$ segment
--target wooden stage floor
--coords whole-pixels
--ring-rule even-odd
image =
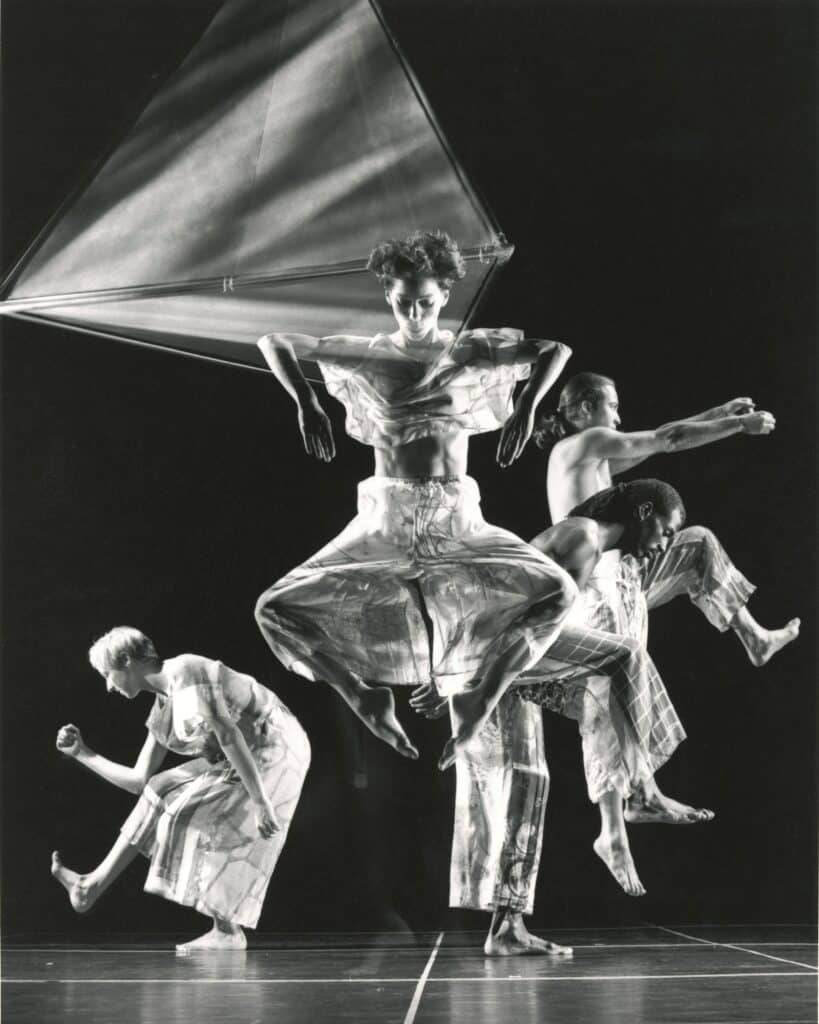
[[[83,945],[7,942],[2,953],[3,1020],[12,1024],[167,1024],[267,1024],[321,1024],[331,1022],[394,1024],[598,1024],[817,1024],[817,930],[807,925],[679,927],[646,925],[640,928],[557,930],[548,936],[574,947],[574,957],[486,959],[480,952],[481,932],[426,933],[412,937],[394,934],[253,935],[248,952],[177,957],[167,936],[133,942],[104,940]]]

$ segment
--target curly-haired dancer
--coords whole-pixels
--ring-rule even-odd
[[[556,642],[563,673],[628,676],[653,671],[640,646],[589,629],[561,628],[578,591],[566,572],[519,538],[482,520],[478,487],[466,474],[469,435],[502,428],[497,460],[504,466],[516,459],[531,435],[537,405],[571,354],[557,342],[525,340],[517,330],[470,330],[456,336],[437,327],[439,315],[464,268],[456,243],[441,233],[418,233],[377,247],[369,260],[397,322],[397,331],[372,337],[267,335],[258,343],[272,371],[295,401],[306,451],[328,461],[336,452],[328,419],[297,363],[299,356],[318,362],[329,392],[345,405],[347,433],[375,449],[375,475],[359,485],[359,514],[337,538],[266,591],[257,602],[257,622],[274,653],[291,671],[332,685],[373,733],[410,758],[418,755],[397,719],[389,684],[415,685],[414,703],[448,698],[454,733],[439,762],[442,769],[456,763],[459,813],[470,814],[465,805],[478,787],[487,824],[455,839],[469,850],[453,850],[450,904],[494,913],[485,950],[496,955],[566,951],[528,933],[521,916],[532,911],[548,785],[540,710],[505,691]],[[619,880],[637,894],[640,888],[627,848]],[[515,382],[529,379],[512,405]],[[477,759],[468,753],[475,742],[481,750]]]
[[[299,356],[317,361],[330,394],[344,405],[349,436],[374,448],[375,472],[358,486],[358,515],[338,537],[267,590],[258,601],[255,615],[268,644],[286,667],[310,679],[329,682],[373,733],[408,758],[418,754],[396,716],[389,684],[431,683],[452,699],[455,732],[463,743],[479,731],[512,679],[548,647],[577,592],[567,573],[515,536],[482,520],[478,486],[466,473],[469,435],[502,428],[497,461],[505,465],[517,458],[532,432],[537,404],[568,360],[571,351],[559,342],[525,340],[519,330],[470,330],[456,336],[437,326],[452,285],[466,273],[457,245],[445,233],[419,233],[377,246],[368,264],[380,282],[397,324],[395,332],[370,337],[269,334],[258,343],[272,371],[294,400],[306,451],[323,460],[332,459],[335,450],[330,421],[298,365]],[[529,378],[513,407],[515,383]]]

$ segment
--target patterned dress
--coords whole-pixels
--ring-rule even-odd
[[[150,779],[121,831],[151,862],[144,890],[237,925],[255,928],[275,864],[283,848],[310,760],[310,745],[302,727],[280,700],[252,677],[232,671],[220,662],[188,654],[165,661],[164,669],[171,682],[169,695],[157,696],[145,726],[166,749],[193,758],[181,766],[159,773]],[[213,733],[214,719],[226,711],[245,739],[282,829],[269,840],[262,838],[257,831],[254,806],[247,789],[223,753]]]

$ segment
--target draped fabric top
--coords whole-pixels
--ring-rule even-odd
[[[468,330],[457,335],[442,330],[435,345],[397,343],[389,334],[378,334],[370,339],[335,337],[320,345],[317,361],[329,393],[346,407],[346,431],[352,438],[376,448],[398,447],[425,437],[447,437],[463,432],[474,434],[492,431],[502,426],[511,413],[514,385],[530,375],[530,363],[523,360],[523,332],[512,328]],[[526,344],[546,346],[551,342],[527,342]]]
[[[185,654],[165,661],[164,668],[170,680],[170,690],[167,696],[158,694],[146,722],[147,729],[166,749],[188,757],[204,756],[211,761],[220,760],[224,756],[213,731],[216,720],[228,717],[239,727],[251,751],[255,753],[275,742],[275,736],[291,714],[273,693],[250,676],[234,671],[218,661],[190,654]]]

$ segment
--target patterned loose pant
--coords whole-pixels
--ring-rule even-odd
[[[630,564],[644,594],[648,609],[661,606],[676,597],[685,594],[715,628],[722,632],[726,631],[739,610],[744,606],[756,589],[735,566],[717,538],[708,528],[693,526],[679,531],[663,554],[649,562],[640,562],[631,556],[625,556],[622,561]]]
[[[540,703],[580,722],[582,732],[596,738],[583,746],[596,754],[586,764],[589,793],[593,801],[612,788],[627,797],[636,785],[653,775],[668,758],[685,735],[651,659],[640,642],[572,623],[565,624],[545,655],[514,682],[482,731],[458,757],[450,897],[451,906],[491,911],[500,906],[527,913],[532,910],[548,788],[548,773],[544,756]]]
[[[528,645],[529,664],[534,664],[547,648],[577,594],[574,582],[560,567],[513,534],[483,521],[478,488],[471,478],[412,480],[377,477],[363,481],[358,487],[358,514],[338,537],[263,593],[256,606],[257,623],[272,650],[287,668],[312,680],[327,678],[327,668],[374,683],[414,685],[434,679],[443,696],[456,692],[480,677],[490,663],[523,638]]]
[[[371,478],[358,487],[358,515],[337,538],[266,591],[257,602],[256,617],[265,639],[286,667],[313,680],[325,677],[327,662],[368,682],[413,685],[433,680],[443,696],[472,684],[495,658],[521,638],[527,641],[531,665],[541,658],[576,597],[576,586],[562,569],[510,532],[487,524],[481,514],[478,487],[472,479],[422,480]],[[467,759],[458,759],[455,840],[453,847],[451,901],[454,906],[491,907],[499,897],[530,906],[533,897],[548,782],[539,709],[506,696]],[[509,851],[496,865],[502,848]]]
[[[627,717],[640,721],[647,736],[648,758],[639,749],[623,751],[621,740],[631,734],[615,727],[620,714],[616,700],[612,706],[609,680],[604,675],[572,680],[561,673],[555,662],[565,645],[577,643],[568,624],[543,661],[528,676],[542,670],[544,682],[520,686],[505,696],[486,735],[458,761],[456,827],[452,867],[452,905],[491,910],[501,905],[531,913],[549,782],[540,732],[527,715],[519,717],[507,710],[522,698],[525,709],[530,699],[579,723],[590,796],[593,800],[611,787],[626,794],[629,777],[638,778],[672,752],[685,734],[659,675],[647,669],[630,675],[634,687],[627,699]],[[736,568],[711,530],[695,526],[679,531],[664,554],[648,563],[613,551],[604,555],[568,622],[584,621],[590,626],[646,645],[649,610],[685,593],[715,627],[724,632],[755,589]],[[500,733],[504,741],[496,748],[510,752],[500,763],[485,748]],[[558,673],[546,681],[546,670]]]

